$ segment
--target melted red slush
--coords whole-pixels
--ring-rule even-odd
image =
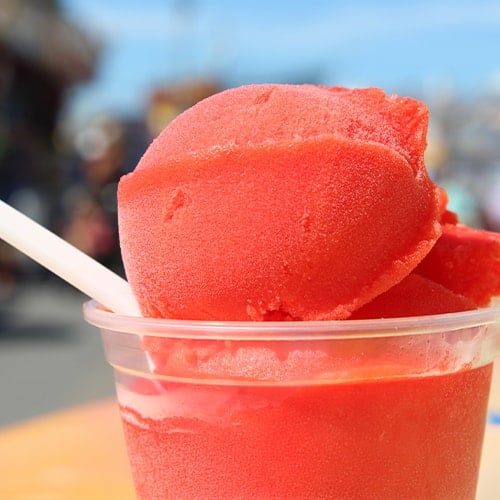
[[[124,426],[138,498],[147,499],[367,499],[473,499],[475,495],[492,365],[443,375],[303,386],[218,386],[166,383],[166,394],[153,396],[171,398],[178,411],[186,397],[192,402],[201,399],[194,415],[174,416],[155,420],[144,417],[130,408],[123,408]],[[181,394],[182,401],[174,401]]]

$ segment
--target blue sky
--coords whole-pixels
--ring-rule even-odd
[[[418,90],[437,82],[452,84],[459,92],[471,94],[482,91],[500,78],[500,2],[492,0],[428,0],[403,2],[399,0],[358,1],[304,0],[256,0],[249,2],[212,0],[60,0],[69,17],[102,41],[103,50],[96,80],[75,91],[71,112],[82,115],[110,111],[125,114],[140,113],[145,105],[148,93],[153,87],[193,76],[216,76],[229,85],[238,85],[251,82],[315,80],[327,84],[379,86],[389,91]]]

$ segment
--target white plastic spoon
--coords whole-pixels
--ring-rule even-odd
[[[42,265],[67,282],[115,313],[131,316],[141,316],[140,310],[128,284],[125,280],[67,242],[9,205],[0,200],[0,238]]]

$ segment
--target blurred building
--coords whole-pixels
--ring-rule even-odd
[[[99,54],[99,46],[82,31],[65,19],[56,0],[1,0],[0,5],[0,197],[27,213],[32,217],[49,226],[57,207],[57,194],[61,188],[60,173],[60,162],[56,149],[56,128],[68,89],[76,84],[92,79]],[[0,266],[7,261],[12,265],[11,258],[5,255],[10,252],[3,247],[0,251]],[[0,268],[0,282],[4,273]]]
[[[43,202],[50,203],[54,190],[58,188],[58,167],[55,153],[54,135],[59,114],[69,87],[92,77],[98,54],[98,46],[82,32],[62,17],[56,0],[1,0],[0,9],[0,196],[7,200],[19,189],[31,188],[43,198]]]

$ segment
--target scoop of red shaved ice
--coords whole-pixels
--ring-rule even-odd
[[[349,319],[369,319],[402,317],[449,313],[476,309],[477,305],[472,299],[454,292],[435,282],[412,272],[399,283],[375,298],[369,303],[354,311]]]
[[[431,279],[456,293],[464,296],[475,302],[476,306],[487,306],[493,297],[500,295],[500,234],[468,227],[461,224],[444,224],[442,236],[438,240],[430,252],[416,268],[416,272]]]
[[[150,146],[134,172],[121,179],[118,193],[121,248],[127,276],[145,316],[185,319],[248,320],[316,320],[343,319],[402,281],[427,256],[440,236],[445,211],[442,192],[427,176],[423,158],[428,116],[426,107],[414,99],[388,95],[377,89],[326,88],[307,85],[268,85],[234,88],[205,99],[175,119]]]
[[[163,168],[168,160],[178,160],[186,156],[204,154],[222,149],[236,149],[272,143],[282,143],[289,144],[324,135],[330,135],[351,140],[383,144],[397,152],[406,159],[415,172],[425,169],[422,154],[426,144],[428,113],[426,106],[416,100],[395,95],[387,96],[380,88],[354,89],[308,85],[265,85],[248,85],[218,93],[200,102],[177,117],[150,147],[145,158],[138,164],[137,169],[154,167]]]

